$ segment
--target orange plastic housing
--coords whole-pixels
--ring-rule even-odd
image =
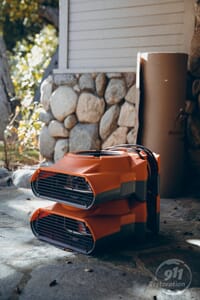
[[[147,160],[140,158],[137,153],[129,153],[125,151],[99,151],[100,155],[99,156],[97,151],[90,151],[89,154],[84,152],[76,153],[78,154],[70,153],[66,154],[63,158],[53,165],[49,167],[39,167],[32,177],[31,182],[33,192],[37,196],[83,209],[89,209],[94,205],[105,202],[124,198],[133,195],[139,200],[144,201],[146,196],[148,175],[147,170]]]
[[[101,239],[121,232],[126,233],[126,231],[133,234],[135,233],[134,223],[146,224],[147,214],[145,202],[141,203],[139,202],[135,202],[130,205],[129,200],[118,200],[108,204],[104,203],[90,211],[91,210],[79,210],[81,209],[71,210],[65,205],[57,203],[49,207],[36,209],[31,218],[31,227],[34,234],[39,239],[55,245],[64,249],[69,249],[88,254],[92,253],[95,248],[97,241]]]
[[[129,233],[145,234],[140,229],[146,227],[157,234],[159,230],[160,196],[159,195],[159,171],[160,159],[159,155],[153,154],[153,169],[148,156],[144,151],[132,151],[121,148],[117,150],[87,151],[75,153],[69,153],[52,166],[46,167],[41,167],[33,174],[31,182],[32,189],[36,196],[47,198],[56,202],[52,206],[38,209],[33,213],[30,221],[32,230],[37,238],[61,248],[74,250],[83,253],[88,254],[92,253],[96,246],[97,242],[107,237],[121,233],[123,235]]]

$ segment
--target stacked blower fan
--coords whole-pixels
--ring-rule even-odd
[[[160,198],[159,193],[159,155],[140,145],[126,144],[122,145],[114,146],[104,150],[84,151],[73,153],[68,153],[62,158],[51,166],[41,167],[36,170],[31,179],[31,185],[33,193],[38,197],[54,201],[52,205],[48,207],[38,209],[32,214],[30,222],[32,231],[38,239],[64,249],[67,249],[85,254],[89,254],[93,252],[99,242],[103,241],[107,238],[122,235],[130,235],[143,236],[147,229],[155,233],[159,231]]]

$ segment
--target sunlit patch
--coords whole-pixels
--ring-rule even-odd
[[[200,247],[200,239],[187,239],[186,242],[193,245]]]

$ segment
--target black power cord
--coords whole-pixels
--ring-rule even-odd
[[[128,152],[132,152],[133,151],[137,153],[140,157],[140,158],[144,159],[144,158],[141,152],[142,151],[146,154],[147,158],[148,166],[148,190],[156,196],[158,193],[158,165],[157,161],[153,152],[146,147],[142,145],[136,144],[118,144],[120,145],[112,146],[105,149],[108,150],[115,151],[120,150],[127,149]]]

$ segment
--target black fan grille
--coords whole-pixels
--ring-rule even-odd
[[[32,189],[35,195],[37,196],[46,198],[72,205],[78,207],[82,208],[86,208],[90,207],[93,203],[94,198],[93,193],[90,186],[87,181],[83,177],[77,176],[73,176],[66,174],[53,172],[44,170],[40,170],[36,180],[31,183]]]
[[[89,253],[93,250],[94,246],[94,241],[91,233],[85,223],[69,218],[54,214],[50,214],[50,215],[43,217],[37,219],[31,222],[31,227],[33,232],[38,239],[42,240],[54,245],[65,249],[69,249],[77,251],[83,253]]]

